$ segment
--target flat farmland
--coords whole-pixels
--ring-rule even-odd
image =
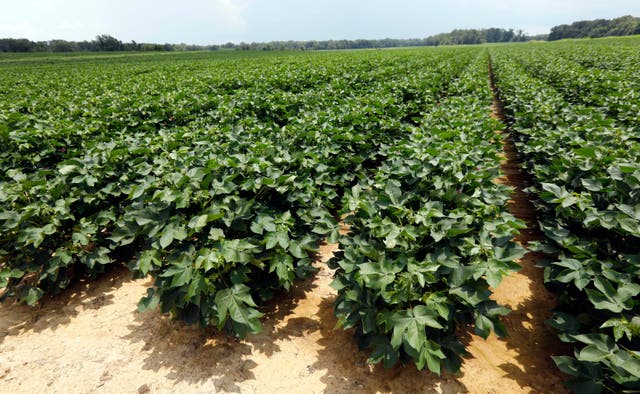
[[[540,392],[637,390],[640,386],[639,336],[640,252],[639,38],[385,50],[306,52],[227,51],[182,53],[55,55],[0,55],[0,298],[0,381],[14,391],[141,392]]]

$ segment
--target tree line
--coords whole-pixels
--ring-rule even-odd
[[[521,30],[492,28],[488,29],[456,29],[449,33],[439,34],[425,38],[407,39],[394,39],[390,38],[380,39],[336,40],[281,41],[242,43],[228,43],[220,45],[214,45],[160,44],[138,43],[134,41],[127,43],[109,35],[98,35],[95,40],[78,42],[72,41],[60,40],[40,41],[36,42],[25,39],[14,39],[10,38],[0,39],[0,52],[56,52],[131,51],[176,51],[232,49],[239,50],[325,50],[379,48],[475,44],[501,42],[520,42],[529,39]]]
[[[585,38],[589,37],[594,38],[609,36],[623,36],[636,34],[640,34],[640,18],[629,15],[609,20],[605,19],[588,20],[575,22],[569,25],[566,24],[553,27],[548,38],[550,41],[570,38]]]
[[[479,29],[458,29],[424,38],[406,39],[395,39],[389,38],[381,39],[284,41],[227,43],[219,45],[205,45],[138,43],[134,41],[124,42],[107,34],[99,35],[92,41],[68,41],[64,40],[34,41],[26,39],[4,38],[0,40],[0,52],[87,52],[110,51],[167,51],[228,50],[325,50],[381,48],[421,46],[460,45],[490,43],[523,42],[533,40],[555,40],[569,38],[616,36],[640,34],[640,19],[632,16],[624,16],[613,20],[602,19],[575,22],[569,25],[561,25],[553,27],[549,35],[528,36],[521,30],[497,28]]]
[[[182,51],[195,50],[207,50],[218,49],[220,46],[207,46],[180,44],[174,44],[138,43],[134,41],[128,42],[124,42],[112,36],[104,34],[105,35],[98,35],[93,41],[70,41],[58,39],[47,41],[33,41],[26,39],[0,38],[0,52],[97,52],[120,51],[171,51],[178,50]]]

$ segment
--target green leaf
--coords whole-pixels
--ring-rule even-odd
[[[437,321],[437,312],[431,310],[424,306],[418,306],[412,309],[394,312],[391,317],[390,321],[393,326],[393,330],[390,344],[392,348],[397,350],[402,346],[408,354],[416,360],[418,369],[424,368],[425,362],[433,372],[440,373],[440,359],[445,357],[441,351],[439,345],[427,340],[425,328],[427,327],[439,328],[443,328]]]
[[[542,188],[547,191],[553,194],[556,198],[560,198],[566,195],[567,192],[558,186],[554,184],[550,183],[542,183]]]
[[[585,188],[586,189],[590,191],[597,192],[601,191],[604,187],[602,183],[599,179],[591,178],[584,178],[580,180],[582,184]]]
[[[279,244],[282,248],[286,250],[288,248],[289,242],[289,238],[288,234],[284,231],[279,231],[277,232],[276,233],[276,239]]]
[[[73,164],[67,164],[59,167],[58,171],[63,175],[68,175],[74,172],[78,169],[78,166]]]
[[[339,228],[338,227],[334,227],[329,233],[326,239],[327,243],[332,244],[338,243],[338,242],[340,238]]]
[[[485,339],[487,339],[490,333],[494,328],[494,322],[488,317],[482,314],[478,314],[476,318],[474,330],[476,334],[480,336]]]
[[[421,355],[426,359],[428,367],[430,371],[440,375],[441,371],[441,360],[446,359],[445,354],[441,350],[440,346],[436,343],[434,341],[428,340],[423,349]]]
[[[158,251],[154,250],[148,250],[140,253],[137,260],[135,265],[135,269],[139,270],[143,275],[147,275],[155,266],[160,266],[161,262],[158,255]]]
[[[396,262],[389,260],[384,260],[381,262],[373,262],[360,264],[359,268],[360,270],[360,274],[364,280],[368,287],[381,290],[387,288],[385,287],[394,282],[397,273],[401,272],[405,266],[400,262]]]
[[[440,329],[445,328],[436,320],[439,314],[437,310],[431,309],[424,305],[419,305],[413,308],[413,313],[418,323],[430,327]]]
[[[599,291],[587,288],[585,291],[589,299],[596,309],[607,310],[615,313],[619,313],[623,310],[623,306],[616,302]]]
[[[193,272],[191,267],[184,267],[181,271],[174,275],[170,285],[170,287],[180,287],[188,283],[192,280],[192,272]]]
[[[265,248],[268,250],[273,249],[278,243],[278,239],[276,233],[272,232],[269,233],[268,232],[264,238],[265,242]]]
[[[44,294],[44,292],[42,289],[35,287],[30,287],[27,292],[26,296],[24,298],[25,302],[30,306],[34,306],[38,301]]]
[[[25,272],[17,268],[14,268],[10,269],[7,267],[0,271],[0,278],[20,278],[24,276]]]
[[[577,356],[578,360],[592,362],[598,362],[603,360],[610,356],[610,353],[602,350],[597,347],[598,346],[592,345],[588,345],[581,350]]]
[[[269,264],[270,268],[270,272],[275,272],[280,280],[280,284],[289,290],[289,288],[295,278],[295,271],[293,263],[293,258],[287,254],[280,253],[273,256]]]
[[[604,390],[604,386],[601,381],[591,380],[585,381],[573,381],[568,383],[568,387],[575,393],[584,394],[601,394]]]
[[[377,363],[382,361],[385,368],[390,368],[398,362],[399,352],[394,349],[391,345],[386,337],[380,336],[376,336],[373,340],[371,345],[373,349],[370,356],[368,360],[369,363]]]
[[[263,315],[255,309],[256,305],[251,297],[249,288],[242,284],[237,284],[230,288],[221,290],[216,293],[215,302],[217,308],[219,321],[218,328],[221,329],[229,317],[235,322],[249,330],[252,333],[259,333],[261,330],[260,319]]]
[[[32,244],[36,249],[40,246],[44,240],[45,235],[42,228],[32,227],[23,229],[19,236],[17,240],[27,245]]]
[[[551,356],[551,357],[560,370],[565,373],[571,375],[576,376],[580,376],[580,367],[578,362],[575,358],[567,356]]]
[[[211,228],[209,232],[209,239],[214,240],[212,241],[217,241],[224,238],[225,236],[224,232],[222,229],[218,228]]]
[[[142,312],[150,310],[156,309],[160,301],[160,297],[159,293],[152,288],[148,288],[147,291],[147,295],[138,302],[137,308],[138,312]]]
[[[574,149],[573,152],[578,156],[592,158],[596,158],[596,150],[593,148],[584,147],[582,148]]]
[[[521,246],[513,242],[508,242],[505,246],[501,247],[496,246],[493,248],[494,256],[498,261],[503,262],[511,262],[522,258],[526,254],[526,250]]]
[[[175,228],[173,224],[168,224],[165,228],[159,241],[160,245],[163,249],[165,249],[173,242],[174,238],[174,234]]]
[[[289,252],[295,257],[301,259],[306,258],[308,257],[307,253],[300,245],[297,241],[291,240],[289,242]]]
[[[625,335],[631,341],[634,336],[640,336],[640,317],[634,317],[630,322],[624,317],[620,318],[614,318],[610,319],[601,325],[600,328],[612,328],[613,330],[615,340],[618,341]]]
[[[552,318],[546,321],[548,325],[562,332],[565,332],[571,334],[577,334],[580,327],[579,321],[572,315],[561,312],[555,312]]]
[[[207,225],[208,220],[208,216],[209,215],[205,214],[204,215],[200,215],[192,218],[189,223],[188,226],[190,228],[196,230],[196,231],[201,229]]]

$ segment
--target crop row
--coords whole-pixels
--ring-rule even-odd
[[[527,72],[543,80],[555,88],[568,102],[582,104],[599,109],[606,115],[611,117],[622,123],[632,126],[637,125],[640,121],[640,76],[637,69],[614,70],[599,68],[586,68],[579,64],[580,55],[575,53],[575,58],[571,58],[566,52],[573,53],[565,49],[565,57],[558,57],[555,52],[537,50],[518,53],[516,58],[525,68]],[[621,63],[634,61],[630,57],[618,59]]]
[[[583,75],[578,66],[557,65],[563,61],[548,61],[540,73],[521,64],[529,64],[530,58],[522,59],[522,53],[500,49],[493,52],[493,65],[502,99],[507,105],[518,148],[527,169],[534,177],[534,184],[528,189],[537,199],[541,227],[547,239],[538,247],[549,254],[549,261],[546,265],[545,280],[560,294],[559,305],[550,325],[559,330],[561,340],[574,344],[575,356],[555,357],[556,364],[565,372],[574,376],[571,387],[578,392],[620,391],[638,389],[640,382],[640,322],[639,318],[640,270],[640,145],[628,117],[617,118],[595,106],[579,104],[585,100],[568,101],[567,90],[570,84],[583,83],[575,75]],[[573,79],[569,82],[547,83],[554,72]]]
[[[361,347],[371,349],[370,362],[382,362],[386,366],[393,365],[399,359],[413,359],[420,370],[425,366],[439,374],[443,366],[450,371],[458,371],[465,349],[457,336],[461,325],[472,324],[479,335],[486,338],[492,330],[499,336],[507,335],[499,317],[509,311],[490,299],[490,286],[496,288],[504,276],[520,267],[513,261],[523,255],[523,249],[511,240],[523,224],[504,210],[510,189],[493,181],[499,174],[500,140],[494,133],[498,126],[488,115],[491,96],[488,86],[487,59],[484,53],[449,88],[448,95],[397,143],[389,147],[386,160],[373,177],[362,180],[346,194],[345,211],[349,232],[340,238],[340,250],[329,266],[337,269],[333,287],[337,289],[336,314],[343,328],[356,328]]]

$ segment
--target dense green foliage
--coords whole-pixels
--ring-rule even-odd
[[[640,131],[638,38],[543,44],[324,53],[227,51],[223,53],[2,55],[0,63],[0,296],[34,304],[46,294],[58,293],[79,277],[93,277],[116,264],[126,264],[138,277],[151,276],[155,283],[138,305],[140,310],[157,308],[187,322],[216,326],[240,337],[259,331],[262,303],[313,273],[318,243],[324,239],[341,247],[329,264],[335,271],[335,313],[342,328],[354,328],[361,347],[370,351],[370,360],[388,366],[413,359],[418,368],[459,370],[464,348],[458,337],[462,325],[470,324],[480,336],[506,334],[499,317],[509,311],[490,299],[491,292],[516,266],[524,251],[511,240],[524,224],[505,211],[510,189],[494,182],[499,173],[501,143],[494,130],[505,127],[490,118],[489,58],[524,167],[534,177],[529,191],[540,214],[540,226],[547,238],[534,247],[548,254],[544,280],[559,296],[559,305],[549,324],[559,331],[560,340],[574,344],[575,355],[554,358],[560,369],[573,376],[571,387],[578,392],[638,390],[640,385]],[[349,225],[347,233],[339,234],[339,220]]]
[[[563,39],[585,38],[589,37],[594,38],[610,36],[623,36],[640,34],[640,18],[629,15],[609,20],[607,19],[602,19],[579,21],[566,25],[560,25],[552,27],[551,31],[548,38],[551,41]]]
[[[549,254],[550,260],[546,265],[545,279],[560,295],[558,310],[549,324],[560,331],[560,339],[575,344],[575,357],[555,357],[556,364],[565,372],[575,376],[570,386],[578,392],[637,390],[640,386],[640,216],[640,143],[638,139],[640,112],[638,105],[637,41],[626,41],[627,47],[602,47],[558,45],[526,50],[519,48],[502,48],[493,52],[493,63],[499,88],[512,118],[518,149],[523,155],[525,167],[535,177],[530,192],[539,199],[537,205],[546,240],[537,247]],[[606,64],[599,64],[598,58],[605,58]]]
[[[384,364],[391,365],[398,359],[400,343],[405,343],[403,355],[413,357],[419,367],[440,371],[440,361],[447,353],[448,367],[456,371],[462,347],[453,343],[457,322],[474,320],[479,333],[486,336],[491,328],[504,335],[498,316],[507,312],[489,299],[488,284],[497,285],[521,251],[509,240],[520,224],[503,210],[508,191],[491,184],[498,171],[499,143],[481,143],[496,126],[488,120],[486,53],[479,49],[453,49],[436,51],[370,52],[232,58],[213,56],[131,58],[101,57],[84,63],[82,58],[67,58],[63,63],[43,64],[38,58],[4,65],[0,194],[2,226],[0,279],[4,294],[34,305],[43,294],[58,292],[79,275],[93,276],[115,263],[125,263],[139,276],[151,275],[156,281],[140,304],[140,310],[158,307],[184,320],[227,329],[241,337],[260,330],[260,303],[314,271],[311,262],[320,239],[338,240],[338,215],[347,211],[378,220],[374,208],[389,210],[390,233],[375,232],[386,241],[370,245],[402,262],[395,273],[365,261],[372,249],[345,252],[361,262],[370,276],[384,275],[384,281],[403,283],[407,295],[375,340],[386,339],[393,349]],[[406,334],[390,333],[397,315],[419,313],[436,318],[428,327],[414,326]],[[374,297],[368,308],[380,308],[376,321],[390,312]],[[438,166],[440,144],[450,145],[451,155]],[[374,188],[390,193],[394,207],[387,206],[385,194],[374,194]],[[358,189],[369,205],[355,203]],[[337,283],[349,286],[340,268]],[[363,238],[354,222],[352,237]],[[388,297],[381,286],[376,297]],[[417,222],[402,228],[408,217]],[[443,354],[438,347],[450,343]]]
[[[90,41],[71,41],[59,39],[55,39],[47,41],[34,41],[24,38],[0,38],[0,53],[5,52],[16,52],[20,53],[31,52],[52,52],[56,53],[79,52],[102,52],[125,51],[147,52],[148,51],[182,51],[213,50],[220,49],[220,45],[197,45],[177,44],[139,43],[135,41],[128,42],[124,42],[110,35],[103,34]]]
[[[379,168],[374,177],[363,179],[346,195],[348,215],[345,220],[350,226],[350,231],[340,239],[340,252],[329,264],[337,270],[334,286],[339,292],[336,307],[339,324],[346,328],[356,327],[361,346],[372,349],[370,361],[393,365],[399,358],[412,357],[420,369],[425,366],[439,374],[442,365],[452,372],[459,369],[464,347],[455,337],[460,323],[474,323],[476,333],[486,338],[492,330],[499,336],[507,335],[499,317],[509,311],[489,298],[489,286],[497,287],[503,276],[519,267],[513,261],[523,255],[523,249],[510,240],[523,224],[504,211],[510,190],[493,182],[498,175],[500,141],[494,135],[497,125],[487,116],[492,94],[488,88],[487,57],[482,55],[459,77],[450,84],[447,93],[419,124],[410,130],[386,152],[387,160]]]

